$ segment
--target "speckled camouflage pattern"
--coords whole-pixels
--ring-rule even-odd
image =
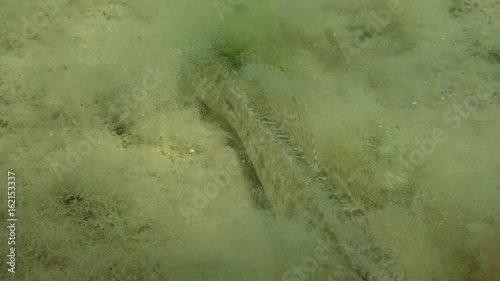
[[[334,280],[405,280],[403,271],[386,244],[372,230],[364,214],[345,192],[345,187],[332,186],[346,184],[345,176],[335,173],[344,170],[335,163],[336,167],[323,169],[332,180],[328,181],[306,153],[296,148],[283,130],[256,108],[263,108],[258,106],[237,86],[242,84],[232,79],[229,71],[219,65],[212,63],[201,67],[193,83],[195,95],[212,110],[219,114],[228,121],[238,135],[251,161],[275,213],[278,218],[289,218],[306,222],[330,241],[328,248],[332,256],[342,254],[343,258],[335,257],[310,274],[310,280],[329,280],[328,274],[337,276]],[[283,110],[278,107],[264,106],[273,110]],[[295,122],[296,118],[290,118],[290,122]],[[339,273],[339,268],[345,273]],[[278,116],[284,112],[278,112]]]

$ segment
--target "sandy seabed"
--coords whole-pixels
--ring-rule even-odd
[[[9,229],[1,231],[1,280],[308,280],[307,258],[313,256],[317,238],[316,232],[292,221],[275,221],[270,208],[257,204],[258,186],[245,156],[223,124],[206,112],[185,88],[186,58],[210,53],[209,45],[234,35],[232,19],[252,13],[263,2],[277,29],[269,30],[267,25],[237,23],[256,39],[238,49],[253,54],[238,67],[242,76],[258,82],[261,91],[290,93],[307,109],[321,159],[341,154],[352,178],[351,193],[364,209],[373,227],[388,241],[406,271],[409,280],[500,280],[500,35],[500,4],[493,0],[398,1],[394,0],[352,1],[228,1],[205,1],[65,0],[14,1],[0,0],[0,166],[2,186],[8,186],[8,171],[15,173],[16,191],[15,274],[9,272]],[[5,221],[9,218],[7,191],[1,193],[1,218]],[[278,52],[287,56],[276,58],[271,54],[277,41],[282,44]],[[294,276],[290,269],[302,270]]]

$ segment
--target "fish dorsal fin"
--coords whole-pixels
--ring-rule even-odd
[[[263,114],[273,122],[280,131],[282,131],[291,142],[296,150],[308,160],[314,167],[318,168],[318,162],[316,154],[316,147],[313,133],[310,127],[310,124],[306,110],[303,106],[300,105],[294,97],[290,97],[280,98],[268,95],[259,95],[258,100],[258,105]]]
[[[315,139],[305,106],[301,105],[295,97],[277,97],[269,95],[260,95],[258,99],[259,108],[265,116],[269,118],[276,126],[280,130],[286,135],[298,150],[300,154],[304,155],[313,168],[318,170],[322,175],[330,184],[335,189],[335,193],[344,198],[352,198],[349,189],[350,175],[345,162],[336,151],[331,151],[325,159],[318,157]]]

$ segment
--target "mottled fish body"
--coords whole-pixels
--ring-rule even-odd
[[[272,121],[258,110],[258,106],[237,85],[229,73],[220,65],[210,64],[200,68],[194,83],[196,96],[212,110],[221,115],[232,127],[238,135],[255,170],[277,217],[284,217],[306,222],[321,233],[323,237],[332,242],[328,249],[333,256],[342,253],[342,259],[336,258],[336,262],[346,264],[346,266],[327,264],[312,272],[309,280],[329,280],[335,270],[345,271],[344,275],[340,274],[338,280],[384,280],[405,280],[404,273],[388,247],[372,230],[364,214],[343,190],[346,182],[338,179],[343,176],[335,174],[327,175],[335,180],[329,182],[322,174],[315,164],[310,161],[301,150],[296,148],[283,131]],[[284,280],[303,280],[301,279],[287,279],[283,276]]]

